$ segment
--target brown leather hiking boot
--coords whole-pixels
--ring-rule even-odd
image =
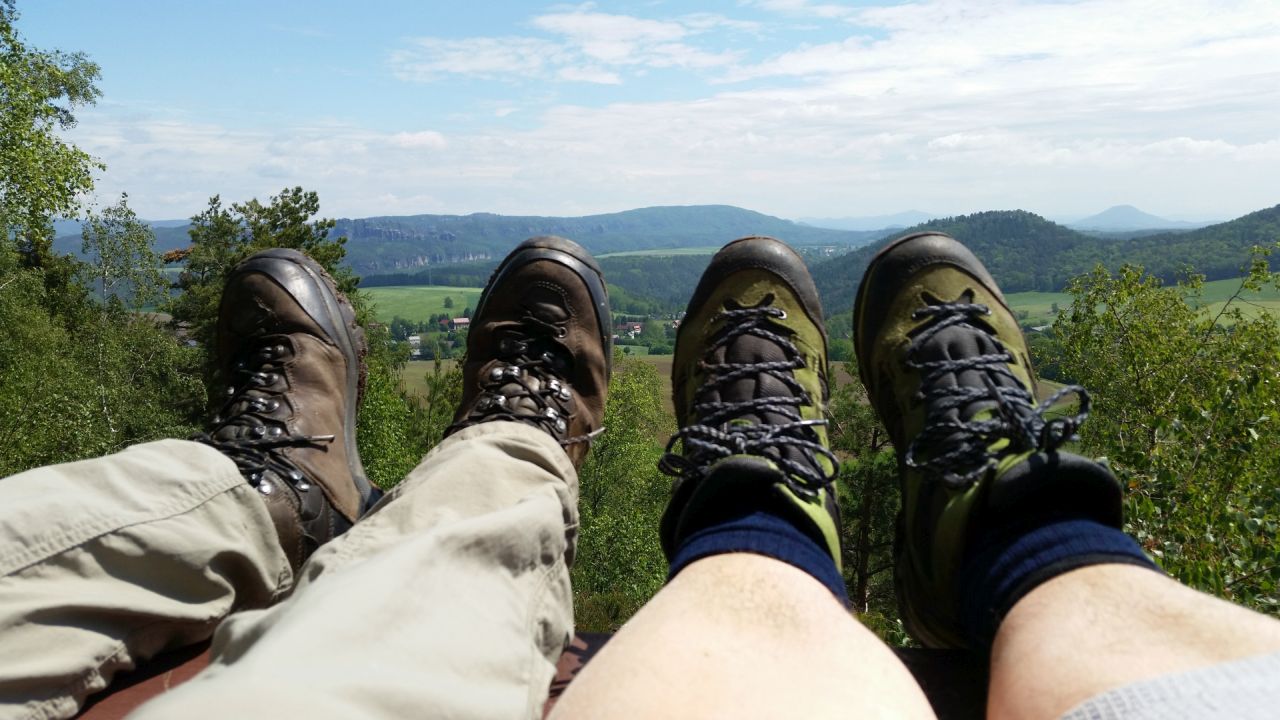
[[[600,433],[611,367],[610,314],[603,274],[589,253],[574,242],[558,237],[540,237],[527,240],[510,253],[495,271],[479,301],[468,337],[466,358],[463,369],[463,397],[448,434],[479,423],[497,420],[522,422],[547,431],[563,446],[575,467],[580,467],[592,439]]]
[[[356,411],[363,387],[366,344],[352,307],[320,265],[296,250],[274,249],[254,254],[231,271],[221,300],[215,349],[228,394],[208,433],[196,438],[229,456],[264,499],[291,564],[296,570],[316,548],[349,528],[365,509],[373,490],[365,476],[356,445]]]

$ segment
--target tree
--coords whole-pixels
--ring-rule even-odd
[[[446,309],[452,309],[454,306],[454,302],[451,296],[446,296],[443,301],[443,307]]]
[[[297,187],[284,190],[265,204],[255,199],[225,207],[220,197],[212,197],[206,210],[193,218],[190,247],[174,259],[187,262],[177,284],[182,292],[168,305],[176,322],[188,324],[204,355],[205,378],[211,384],[219,383],[208,348],[213,347],[218,309],[227,274],[237,264],[259,250],[281,247],[302,251],[325,268],[353,303],[369,347],[366,379],[358,421],[357,438],[367,474],[373,482],[385,487],[398,483],[425,453],[424,436],[413,431],[420,421],[418,408],[401,388],[400,373],[408,359],[408,349],[394,345],[388,328],[373,323],[372,304],[356,290],[359,280],[342,262],[345,255],[345,237],[329,238],[334,221],[315,218],[319,211],[318,194]]]
[[[1280,518],[1280,497],[1275,488],[1280,471],[1280,433],[1275,410],[1280,403],[1280,324],[1270,313],[1246,313],[1240,302],[1246,292],[1277,281],[1268,273],[1266,252],[1257,250],[1238,291],[1219,311],[1211,312],[1199,298],[1202,278],[1194,275],[1176,286],[1165,286],[1136,266],[1123,266],[1115,275],[1100,267],[1071,283],[1072,304],[1053,325],[1060,345],[1062,375],[1089,388],[1094,398],[1091,420],[1082,428],[1083,451],[1105,456],[1129,491],[1126,502],[1127,530],[1176,578],[1193,586],[1274,614],[1280,606],[1280,551],[1275,540]]]
[[[14,241],[28,266],[49,268],[57,263],[51,251],[53,217],[77,212],[80,197],[92,190],[92,171],[103,167],[86,153],[60,138],[59,133],[76,125],[74,110],[96,101],[100,93],[95,85],[100,69],[83,54],[36,50],[26,47],[13,27],[18,15],[11,0],[0,0],[0,169],[0,241]],[[66,266],[58,278],[67,280]]]
[[[160,270],[161,260],[153,250],[154,235],[150,228],[139,220],[127,203],[127,194],[122,194],[119,202],[100,213],[90,213],[82,230],[82,251],[87,259],[87,274],[104,300],[119,300],[134,308],[155,304],[167,295],[167,283]]]
[[[99,257],[109,262],[89,272],[72,257],[55,255],[52,250],[52,220],[79,211],[78,197],[92,190],[92,171],[102,166],[58,135],[75,124],[74,110],[97,99],[98,68],[80,53],[32,50],[24,45],[13,27],[17,14],[11,0],[0,0],[0,446],[0,477],[36,466],[100,455],[143,440],[189,435],[192,410],[204,404],[204,393],[196,375],[194,354],[161,328],[124,310],[121,303],[94,303],[81,279],[86,271],[97,275],[118,254],[112,248]],[[130,227],[124,213],[118,226],[112,220],[90,239],[105,251],[115,231]],[[108,286],[124,290],[114,269],[105,271]]]
[[[341,262],[345,255],[345,237],[329,238],[329,232],[335,224],[332,219],[313,219],[319,211],[318,193],[296,187],[284,189],[266,205],[255,199],[226,208],[219,196],[212,197],[206,210],[193,217],[190,230],[191,246],[176,259],[186,261],[177,283],[182,292],[169,306],[175,321],[190,324],[194,338],[205,347],[211,347],[222,288],[228,272],[237,264],[254,253],[269,248],[292,248],[303,252],[317,261],[334,277],[340,290],[351,296],[359,281]]]
[[[899,506],[897,460],[888,437],[871,407],[861,383],[855,380],[836,386],[829,403],[828,424],[832,448],[841,458],[838,500],[843,521],[841,530],[845,581],[851,602],[861,621],[888,642],[898,645],[906,643],[906,635],[899,620],[892,578],[895,520]],[[849,367],[850,373],[856,375],[856,368]]]
[[[640,360],[626,359],[616,350],[604,420],[605,432],[595,441],[579,475],[580,487],[578,548],[572,574],[578,628],[591,631],[614,631],[663,586],[668,566],[658,543],[657,528],[671,488],[670,479],[659,473],[656,466],[665,440],[673,428],[662,403],[662,384],[653,365]]]

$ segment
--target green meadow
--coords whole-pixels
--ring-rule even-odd
[[[381,322],[388,323],[396,316],[412,321],[425,321],[435,314],[445,313],[453,317],[460,317],[468,307],[474,309],[482,292],[481,288],[437,286],[389,286],[366,288],[361,291],[371,297],[375,306],[375,316]],[[444,303],[447,297],[453,299],[453,308],[445,308]]]
[[[1054,316],[1051,308],[1055,302],[1063,312],[1071,306],[1071,296],[1065,293],[1035,292],[1010,293],[1005,297],[1014,311],[1026,311],[1028,315],[1023,324],[1039,325],[1052,323]],[[1259,291],[1244,291],[1235,301],[1247,316],[1254,316],[1265,311],[1280,316],[1280,291],[1274,287],[1266,287]],[[1240,288],[1240,278],[1230,278],[1205,283],[1202,289],[1201,301],[1211,314],[1219,313]]]

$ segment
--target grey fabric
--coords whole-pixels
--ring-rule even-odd
[[[1182,673],[1167,675],[1125,686],[1091,698],[1062,716],[1062,720],[1244,720],[1280,717],[1280,653],[1276,653],[1223,663]]]

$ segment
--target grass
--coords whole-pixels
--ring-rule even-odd
[[[650,355],[648,346],[634,345],[618,344],[614,346],[618,348],[623,352],[624,355],[637,357]]]
[[[401,371],[401,384],[408,392],[420,398],[426,396],[426,384],[425,377],[434,371],[435,360],[410,360]],[[442,360],[442,371],[447,372],[453,369],[457,364],[457,360]]]
[[[1034,325],[1051,324],[1056,316],[1051,309],[1055,302],[1063,311],[1071,305],[1071,296],[1065,293],[1039,292],[1010,293],[1006,298],[1015,314],[1023,310],[1029,314],[1024,322]]]
[[[378,321],[388,323],[396,316],[415,322],[427,321],[433,314],[443,313],[459,318],[468,307],[474,309],[482,292],[481,288],[437,286],[388,286],[367,288],[362,291],[371,297],[375,305],[375,315]],[[444,308],[445,297],[453,298],[453,308]]]
[[[1055,302],[1063,312],[1071,305],[1071,296],[1065,293],[1035,292],[1009,293],[1006,298],[1013,311],[1027,311],[1028,315],[1024,322],[1033,325],[1051,324],[1055,318],[1051,307]],[[1242,293],[1236,302],[1247,316],[1254,316],[1265,311],[1280,317],[1280,290],[1273,287],[1266,287],[1259,291]],[[1240,278],[1228,278],[1204,283],[1201,301],[1207,308],[1211,316],[1219,313],[1240,286]]]

